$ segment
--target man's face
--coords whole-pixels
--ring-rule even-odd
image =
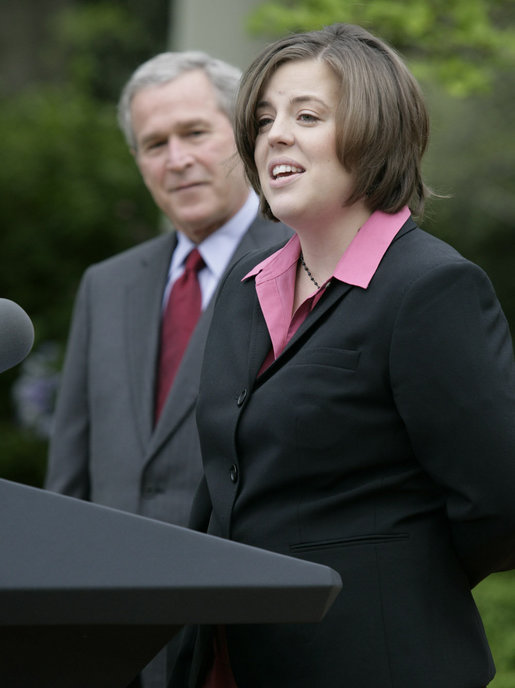
[[[197,244],[230,219],[243,205],[249,193],[241,162],[236,152],[232,126],[227,117],[218,107],[215,90],[202,70],[188,71],[168,83],[146,87],[135,95],[131,104],[132,123],[137,145],[134,155],[145,183],[156,203],[176,228],[182,231]]]

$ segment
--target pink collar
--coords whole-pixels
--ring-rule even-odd
[[[265,319],[272,343],[272,351],[264,366],[268,365],[273,359],[278,357],[307,315],[316,305],[322,296],[324,289],[320,289],[302,303],[296,311],[292,313],[297,265],[300,253],[300,243],[296,233],[286,245],[253,268],[242,280],[246,280],[255,277],[255,287],[262,312]],[[340,259],[332,277],[342,282],[366,289],[393,239],[410,215],[408,207],[391,216],[380,211],[375,211],[361,228]]]
[[[409,209],[405,207],[396,214],[387,214],[381,211],[375,211],[361,228],[345,251],[337,265],[333,277],[343,282],[364,288],[367,288],[391,242],[410,215]],[[254,267],[243,279],[255,276],[257,285],[265,281],[278,278],[289,270],[298,261],[300,253],[300,243],[298,237],[295,233],[285,246]]]

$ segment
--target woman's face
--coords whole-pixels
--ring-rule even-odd
[[[258,132],[255,144],[254,156],[263,193],[276,217],[295,229],[315,223],[319,226],[324,222],[334,223],[345,212],[344,203],[350,192],[353,181],[352,175],[341,165],[336,152],[336,126],[337,106],[340,92],[335,74],[324,62],[312,59],[287,62],[279,67],[265,85],[256,109]]]

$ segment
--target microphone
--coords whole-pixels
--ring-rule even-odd
[[[26,312],[16,303],[8,299],[0,298],[0,373],[16,365],[25,359],[32,347],[34,342],[34,328],[32,322]]]

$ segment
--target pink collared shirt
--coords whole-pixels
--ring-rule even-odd
[[[340,259],[332,276],[324,284],[302,303],[292,316],[296,273],[300,252],[300,242],[296,233],[286,245],[253,268],[243,279],[245,280],[255,277],[255,284],[258,298],[272,342],[272,351],[265,363],[264,368],[279,356],[302,322],[319,301],[328,283],[333,279],[366,289],[373,277],[382,259],[393,239],[410,215],[410,210],[406,207],[394,214],[387,214],[381,211],[375,211],[360,229]]]

